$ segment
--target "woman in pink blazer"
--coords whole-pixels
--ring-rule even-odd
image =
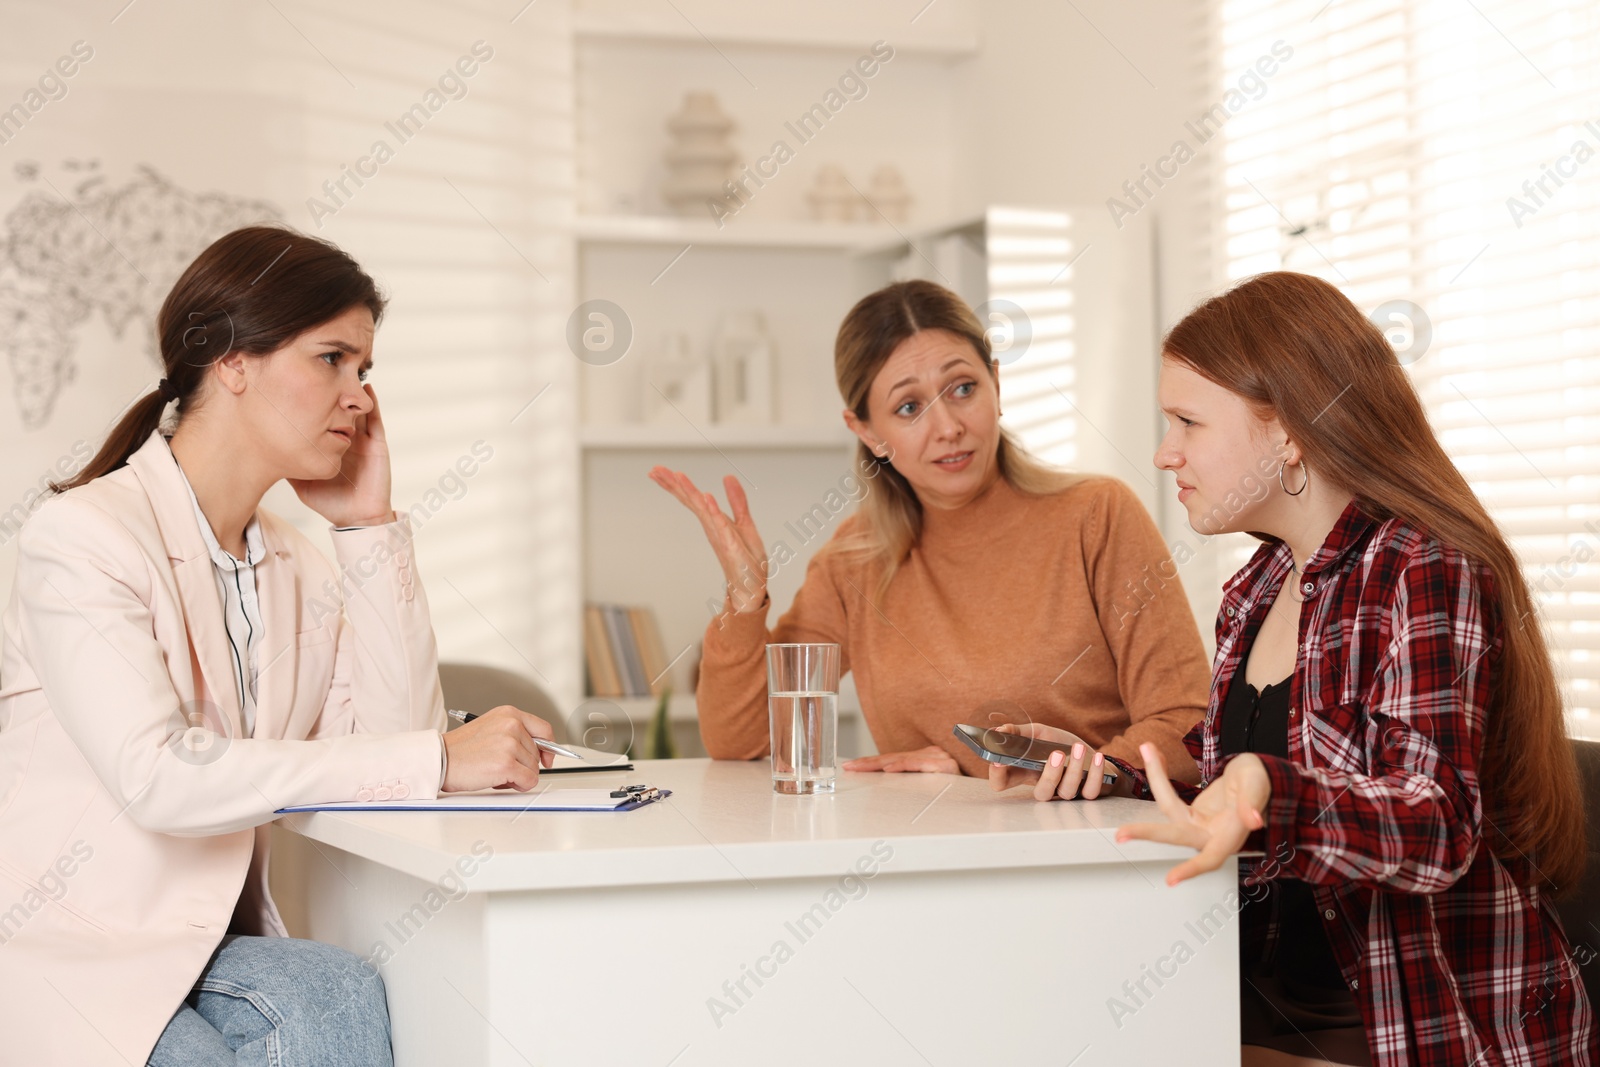
[[[447,735],[427,601],[416,574],[406,517],[392,511],[386,435],[366,373],[384,302],[370,276],[334,246],[281,228],[246,228],[218,240],[187,269],[163,304],[157,325],[165,378],[127,413],[85,471],[40,508],[20,534],[16,582],[0,645],[0,1031],[5,1061],[26,1064],[390,1064],[382,979],[343,949],[288,938],[267,889],[267,825],[284,805],[392,797],[433,798],[440,790],[533,786],[543,763],[532,738],[553,736],[544,720],[505,706]],[[338,569],[287,523],[258,508],[263,494],[282,478],[331,525]]]

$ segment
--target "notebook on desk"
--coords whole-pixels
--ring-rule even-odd
[[[578,753],[583,758],[577,759],[556,755],[551,766],[543,769],[540,775],[634,770],[634,764],[625,753],[613,753],[578,745],[567,745],[569,749]]]
[[[671,795],[671,790],[641,785],[616,788],[582,788],[554,787],[523,793],[512,790],[487,790],[444,794],[433,800],[392,800],[357,802],[341,802],[291,806],[278,809],[279,814],[322,811],[366,812],[375,811],[433,811],[510,812],[540,811],[571,812],[589,811],[594,812],[628,811],[662,800]]]

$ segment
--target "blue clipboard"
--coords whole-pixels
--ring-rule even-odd
[[[277,809],[278,814],[309,812],[440,811],[475,812],[611,812],[630,811],[663,800],[673,794],[670,789],[639,785],[616,788],[546,788],[533,793],[521,793],[505,790],[447,794],[433,800],[393,800],[295,805]]]

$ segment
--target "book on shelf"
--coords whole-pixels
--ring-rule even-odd
[[[585,608],[585,642],[590,694],[603,697],[646,697],[658,695],[667,686],[666,672],[669,664],[653,611],[648,607],[590,603]]]
[[[590,604],[585,607],[585,646],[589,692],[593,695],[616,695],[621,693],[620,682],[611,653],[602,610],[598,605]]]

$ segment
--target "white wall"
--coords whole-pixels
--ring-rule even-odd
[[[181,190],[267,201],[291,224],[339,243],[374,274],[392,300],[378,336],[374,377],[395,455],[395,505],[436,504],[417,541],[443,656],[486,660],[527,672],[533,664],[567,706],[575,705],[581,683],[576,628],[537,622],[578,616],[577,555],[569,518],[575,513],[575,363],[561,341],[572,290],[570,242],[551,226],[569,215],[573,180],[571,61],[566,3],[542,0],[511,23],[517,4],[458,3],[216,5],[182,0],[172,3],[136,3],[117,15],[117,4],[11,5],[0,42],[0,106],[9,105],[78,39],[95,52],[69,82],[67,97],[47,103],[0,151],[0,217],[33,192],[57,200],[45,177],[69,198],[93,160],[108,189],[127,185],[141,166],[151,166]],[[159,367],[147,353],[155,309],[175,273],[157,269],[159,232],[125,236],[121,251],[150,275],[139,314],[118,337],[92,308],[68,334],[75,372],[41,426],[25,427],[13,396],[17,368],[0,366],[0,513],[25,499],[26,489],[78,440],[97,442],[123,407],[154,382]],[[403,144],[384,124],[418,102],[478,40],[494,53],[411,139]],[[319,229],[306,201],[383,138],[395,156]],[[454,498],[427,495],[478,440],[494,453]],[[281,488],[268,499],[326,546],[325,526]],[[0,546],[0,596],[9,597],[16,555],[13,539]],[[547,385],[536,406],[510,421]],[[17,275],[0,266],[0,285]]]

